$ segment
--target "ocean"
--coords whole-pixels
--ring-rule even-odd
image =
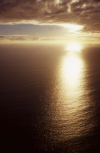
[[[0,152],[3,153],[13,152],[14,153],[62,153],[100,153],[100,45],[83,45],[79,52],[77,46],[75,51],[71,48],[68,49],[65,44],[37,43],[2,43],[0,46],[0,140]]]

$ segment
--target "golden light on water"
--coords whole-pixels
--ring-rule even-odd
[[[75,52],[73,51],[77,52],[80,52],[82,47],[81,46],[79,43],[69,43],[66,48],[67,51]]]
[[[66,90],[65,97],[67,96],[67,99],[69,99],[71,105],[71,101],[72,103],[73,106],[74,104],[72,101],[75,100],[77,101],[80,97],[80,93],[81,94],[84,92],[82,88],[81,89],[83,74],[84,76],[83,71],[84,64],[82,60],[82,59],[77,56],[77,54],[69,54],[65,56],[62,61],[61,68],[61,75],[60,73],[62,80],[62,84],[64,85],[64,89],[63,92],[65,92]],[[76,105],[76,102],[75,104]]]
[[[52,100],[50,102],[50,110],[49,112],[51,119],[52,117],[50,125],[51,124],[52,125],[51,132],[55,129],[54,133],[55,133],[54,137],[52,134],[54,141],[63,141],[74,138],[75,137],[79,137],[83,135],[92,128],[92,123],[86,124],[89,122],[92,112],[88,113],[88,115],[87,116],[86,110],[89,109],[90,106],[89,105],[90,99],[85,96],[84,96],[86,88],[85,73],[84,71],[85,69],[84,61],[82,60],[80,56],[78,56],[76,52],[73,54],[65,54],[62,58],[58,66],[55,83],[54,86],[54,90],[51,96],[52,98]],[[56,126],[56,130],[55,128]]]
[[[78,84],[80,80],[80,76],[83,74],[81,74],[82,62],[77,56],[73,55],[71,56],[70,56],[63,60],[62,71],[63,78],[64,80],[70,88],[72,88],[76,86],[78,87]]]

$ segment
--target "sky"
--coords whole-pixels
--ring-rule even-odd
[[[61,40],[76,39],[74,38],[85,40],[100,40],[100,0],[0,0],[0,40],[11,40],[9,41],[16,40]]]

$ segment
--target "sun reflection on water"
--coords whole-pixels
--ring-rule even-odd
[[[70,122],[73,122],[73,118],[76,117],[73,115],[80,115],[77,112],[79,108],[79,112],[80,110],[80,106],[81,108],[82,104],[80,100],[81,100],[81,96],[83,96],[84,90],[82,87],[83,85],[83,74],[84,76],[82,69],[83,71],[84,64],[82,60],[76,56],[74,55],[68,55],[70,56],[65,56],[62,61],[61,66],[61,68],[59,72],[59,76],[61,80],[60,85],[61,86],[62,84],[62,88],[59,91],[59,96],[58,96],[61,103],[58,103],[61,105],[60,108],[66,110],[63,112],[67,115],[67,119],[69,115],[70,120],[69,123],[70,125]]]
[[[66,58],[66,57],[63,59],[62,64],[62,74],[64,82],[66,82],[70,89],[71,88],[75,88],[77,86],[78,88],[78,84],[80,80],[80,79],[82,76],[81,69],[82,71],[83,64],[81,60],[76,56],[74,55],[75,56],[70,56]]]
[[[90,106],[90,101],[89,97],[85,94],[86,86],[85,74],[84,69],[85,71],[85,65],[83,60],[77,54],[66,54],[62,59],[59,65],[59,67],[57,71],[56,78],[54,86],[54,90],[51,96],[50,109],[48,113],[49,113],[49,119],[51,118],[50,124],[51,128],[52,138],[53,139],[56,141],[64,141],[75,137],[79,137],[88,133],[92,127],[92,123],[90,123],[90,119],[92,115],[93,112],[92,111],[88,111]]]

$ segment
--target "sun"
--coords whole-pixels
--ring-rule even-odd
[[[76,52],[80,52],[81,50],[81,45],[77,43],[72,43],[68,44],[68,45],[66,49],[67,51]]]

